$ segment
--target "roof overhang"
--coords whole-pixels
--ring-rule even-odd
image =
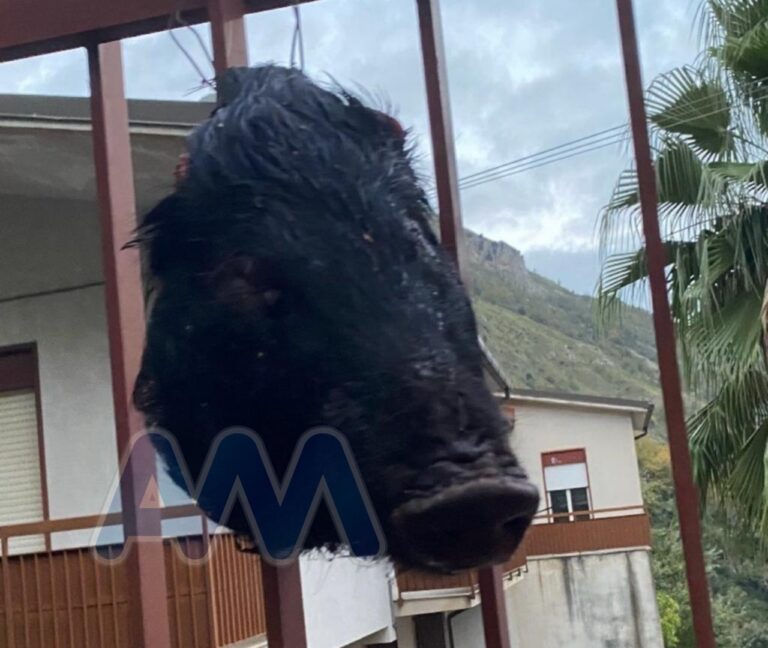
[[[0,196],[28,197],[58,200],[95,201],[95,179],[89,105],[88,99],[15,95],[0,95]],[[213,104],[201,102],[130,101],[129,106],[131,125],[131,135],[137,204],[140,211],[148,208],[172,189],[174,167],[179,154],[184,151],[184,139],[194,125],[209,115]]]
[[[631,417],[633,428],[638,433],[635,438],[640,438],[647,433],[654,409],[655,404],[645,401],[566,393],[531,390],[520,390],[514,389],[509,391],[507,398],[511,403],[527,404],[595,411],[610,413],[622,413]]]

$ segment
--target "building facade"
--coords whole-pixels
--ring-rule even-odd
[[[516,424],[511,445],[542,493],[542,506],[521,548],[507,565],[506,600],[512,645],[521,648],[568,646],[582,648],[602,646],[657,648],[663,647],[650,562],[650,525],[643,503],[635,446],[636,439],[645,434],[652,408],[643,402],[575,395],[512,390],[502,406]],[[423,575],[421,581],[408,574],[401,577],[398,604],[400,646],[467,648],[477,646],[482,627],[476,584],[468,574],[463,582],[450,582]]]
[[[105,506],[111,501],[118,473],[99,232],[86,102],[69,98],[0,97],[0,372],[0,554],[0,648],[23,646],[128,646],[127,588],[119,564],[99,562],[90,550]],[[650,535],[639,483],[633,439],[647,426],[648,406],[643,403],[512,391],[502,405],[517,422],[512,445],[542,491],[542,510],[522,547],[505,568],[508,611],[514,646],[661,646],[649,561]],[[411,572],[396,573],[388,564],[312,555],[302,558],[301,570],[308,641],[313,648],[372,645],[476,647],[483,644],[475,573],[471,572],[443,578]],[[238,552],[232,536],[206,534],[206,521],[179,495],[178,501],[166,502],[167,545],[166,567],[173,642],[178,646],[262,645],[265,626],[258,557]],[[132,140],[139,207],[145,209],[171,188],[173,166],[190,126],[208,114],[209,105],[139,102],[132,104]],[[215,549],[209,562],[185,559],[201,555],[211,545]],[[489,375],[499,383],[501,375],[489,364]]]

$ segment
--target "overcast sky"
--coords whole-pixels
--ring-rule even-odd
[[[467,175],[627,121],[627,114],[614,2],[606,0],[443,0],[443,16],[460,176]],[[616,147],[587,154],[462,192],[465,225],[489,237],[503,240],[524,252],[528,266],[578,292],[592,293],[599,268],[594,233],[597,214],[610,194],[614,180],[629,158],[626,148]],[[423,153],[423,171],[431,171],[426,109],[414,0],[323,0],[302,7],[303,30],[308,72],[320,78],[327,74],[346,86],[365,88],[394,109],[403,124],[412,128]],[[692,61],[699,49],[693,25],[698,0],[635,0],[646,85],[658,73]],[[125,41],[127,92],[131,98],[200,99],[200,78],[166,33]],[[0,92],[87,95],[86,60],[82,50],[0,65]],[[294,22],[291,9],[248,17],[251,62],[287,62]],[[208,74],[204,52],[188,32],[180,29],[179,38]],[[207,29],[199,28],[207,43]]]

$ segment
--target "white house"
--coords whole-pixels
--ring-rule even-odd
[[[120,568],[98,563],[88,549],[105,504],[109,503],[118,469],[114,427],[98,223],[86,100],[44,97],[0,96],[0,485],[0,648],[56,645],[71,647],[124,645],[128,621]],[[513,446],[547,501],[523,545],[506,567],[507,601],[513,645],[526,647],[571,646],[661,647],[661,641],[649,561],[650,535],[640,487],[634,441],[646,428],[651,409],[646,403],[578,396],[512,391],[502,404],[516,422]],[[386,562],[372,564],[353,559],[306,556],[301,565],[307,633],[312,648],[373,645],[474,647],[483,645],[475,573],[447,577],[396,571]],[[173,643],[178,646],[262,645],[265,625],[258,557],[237,552],[232,537],[220,534],[210,541],[196,512],[169,508],[168,516],[191,522],[182,533],[179,520],[168,520],[168,529],[188,551],[215,543],[214,557],[205,565],[180,560],[172,544],[167,547],[167,579]],[[172,169],[191,125],[207,116],[211,106],[198,103],[132,102],[132,140],[139,207],[144,210],[172,187]],[[489,363],[489,378],[505,389],[500,371]]]

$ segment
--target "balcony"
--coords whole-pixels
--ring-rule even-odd
[[[104,521],[98,516],[0,527],[0,648],[129,648],[128,586],[125,566],[121,563],[108,564],[98,559],[90,547],[12,555],[7,551],[14,538],[41,537],[48,548],[56,534],[94,529]],[[173,647],[202,648],[225,646],[266,633],[264,597],[261,585],[261,563],[257,556],[240,552],[232,535],[206,534],[164,541],[166,580]],[[590,518],[555,524],[556,515],[539,517],[528,531],[522,546],[503,567],[505,586],[510,586],[524,573],[529,559],[601,551],[622,550],[650,546],[650,523],[642,506],[579,513]],[[417,570],[399,570],[394,595],[400,615],[463,609],[479,603],[477,571],[472,570],[451,575],[437,575]],[[175,507],[162,510],[164,519],[192,518],[201,515],[195,507]],[[210,547],[210,561],[186,560],[204,555]],[[108,516],[107,524],[119,524],[119,515]]]
[[[643,506],[635,506],[579,512],[579,520],[574,520],[571,514],[550,514],[537,517],[529,529],[521,546],[503,567],[506,583],[512,583],[518,575],[524,572],[529,559],[593,552],[628,550],[634,548],[648,548],[651,544],[650,520]],[[477,604],[478,584],[477,572],[473,570],[450,575],[439,575],[417,570],[399,570],[397,578],[397,601],[402,610],[415,608],[412,602],[420,601],[419,612],[427,608],[423,601],[441,599],[440,609],[458,609]],[[446,608],[445,599],[456,599]],[[568,521],[558,521],[568,516]]]
[[[53,534],[96,529],[103,520],[98,516],[80,518],[0,527],[0,648],[130,648],[127,571],[123,562],[108,563],[98,558],[90,547],[13,555],[7,555],[11,539],[42,535],[48,548]],[[175,648],[208,648],[228,645],[266,632],[265,612],[258,556],[237,551],[233,535],[206,535],[164,541],[167,590],[172,643]],[[175,507],[163,510],[163,519],[201,517],[195,507]],[[185,559],[203,556],[210,547],[210,560],[200,561]],[[108,516],[108,522],[119,523],[119,516]]]

